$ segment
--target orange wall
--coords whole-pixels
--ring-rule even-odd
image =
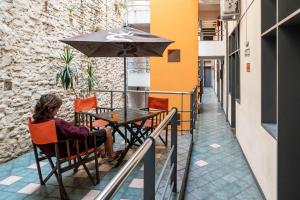
[[[198,0],[151,0],[151,33],[173,40],[176,43],[172,43],[165,52],[163,58],[150,58],[150,90],[175,91],[190,91],[197,85],[198,73]],[[168,49],[180,49],[181,53],[181,61],[177,63],[169,63],[167,57]],[[181,98],[172,96],[168,96],[170,101],[170,108],[175,106],[179,109],[182,107]],[[189,98],[184,96],[183,110],[189,110]],[[185,120],[188,120],[188,116],[187,112],[184,116]],[[188,128],[189,123],[186,123],[185,128]]]

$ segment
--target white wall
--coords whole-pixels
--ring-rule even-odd
[[[127,16],[128,24],[140,24],[138,23],[146,24],[150,24],[150,1],[129,1],[128,3],[127,12]]]
[[[149,63],[147,59],[148,58],[128,58],[128,86],[131,87],[150,87],[150,78]],[[144,0],[146,1],[136,0],[133,0],[128,2],[127,12],[125,16],[128,24],[150,24],[150,1]]]
[[[226,46],[224,45],[226,45],[225,41],[200,41],[199,39],[199,46],[198,53],[199,51],[199,56],[206,57],[210,56],[211,57],[221,56],[225,56],[225,52]]]
[[[264,194],[268,200],[277,200],[277,141],[267,133],[261,125],[261,36],[261,23],[261,0],[254,0],[246,15],[242,19],[240,25],[241,26],[240,31],[241,57],[240,61],[241,91],[241,104],[236,103],[236,111],[237,115],[236,128],[236,136],[251,167],[264,193]],[[251,54],[250,57],[244,57],[245,41],[249,41]],[[237,23],[232,22],[229,22],[229,35]],[[251,63],[251,72],[246,72],[246,63]],[[242,0],[242,13],[244,13],[246,9],[245,0]],[[224,93],[224,100],[226,100],[226,93]],[[248,7],[252,1],[248,1]]]
[[[128,79],[128,83],[127,83],[129,87],[146,87],[146,88],[150,87],[150,68],[148,58],[144,57],[136,57],[134,58],[127,58],[127,63]]]

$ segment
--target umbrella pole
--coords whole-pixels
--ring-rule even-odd
[[[127,66],[126,66],[127,64],[126,59],[126,55],[124,55],[124,108],[125,118],[127,115]],[[125,52],[126,54],[126,51]]]
[[[127,62],[126,58],[127,52],[125,46],[124,48],[124,95],[123,93],[124,97],[124,117],[126,123],[127,117]],[[125,139],[126,137],[125,144],[125,150],[127,147],[127,129],[125,126]]]

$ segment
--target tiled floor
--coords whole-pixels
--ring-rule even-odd
[[[229,199],[238,200],[258,200],[263,199],[246,162],[243,157],[242,152],[235,137],[234,137],[228,124],[227,124],[225,116],[217,101],[217,98],[213,90],[205,88],[204,101],[202,107],[202,112],[197,123],[194,135],[194,143],[188,180],[185,197],[188,200],[225,200]]]
[[[59,199],[59,191],[55,177],[53,177],[47,182],[46,186],[40,186],[33,152],[29,152],[6,163],[0,164],[0,200],[28,199]],[[64,173],[63,180],[67,192],[71,200],[83,199],[88,200],[94,199],[116,174],[126,161],[123,162],[121,166],[117,168],[114,168],[108,163],[103,160],[99,161],[103,163],[99,168],[101,177],[100,182],[97,186],[93,186],[84,170],[81,167],[75,175],[72,171]],[[144,176],[143,163],[140,163],[125,181],[123,185],[114,197],[115,200],[123,199],[134,200],[143,198],[143,181]],[[178,139],[178,189],[180,188],[182,179],[184,172],[187,158],[188,148],[188,144],[190,139],[189,135],[180,135]],[[166,154],[170,148],[166,149],[158,140],[156,151],[156,165],[157,173],[157,178],[166,158]],[[42,170],[45,179],[46,172],[50,173],[50,166],[45,160],[42,165]],[[119,138],[115,144],[115,149],[121,149],[124,145]],[[129,159],[133,152],[133,150],[126,155],[125,160]],[[88,166],[93,171],[94,166],[91,162]],[[158,195],[160,195],[164,185],[161,185]]]

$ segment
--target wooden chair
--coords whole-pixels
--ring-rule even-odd
[[[97,98],[95,97],[89,97],[91,98],[80,99],[76,99],[74,103],[75,117],[75,124],[78,125],[83,125],[89,127],[90,127],[91,131],[93,129],[97,129],[101,127],[104,127],[108,125],[108,122],[103,120],[95,120],[91,119],[89,114],[92,113],[99,114],[99,113],[112,111],[114,109],[108,108],[102,108],[97,106]]]
[[[69,199],[67,194],[63,185],[62,174],[67,171],[72,170],[77,171],[78,167],[82,165],[88,176],[94,185],[98,184],[100,177],[99,178],[98,161],[97,156],[100,149],[96,144],[96,137],[93,133],[93,141],[94,145],[93,148],[88,148],[87,139],[78,141],[80,140],[71,139],[59,141],[57,136],[56,129],[55,120],[50,120],[46,122],[38,123],[32,123],[31,118],[28,121],[29,131],[31,136],[36,162],[40,184],[44,185],[52,176],[54,174],[58,182],[60,194],[60,199]],[[44,180],[41,172],[40,161],[48,160],[51,168],[53,169],[51,171]],[[96,181],[95,181],[86,165],[86,163],[93,161],[94,159],[95,165],[96,177]],[[54,154],[50,156],[48,152],[43,152],[42,145],[48,145],[54,149]],[[76,150],[70,149],[70,145],[74,145]],[[84,144],[80,148],[80,142]],[[41,149],[39,154],[38,149]],[[55,160],[53,161],[53,157]]]
[[[162,121],[167,114],[168,114],[169,104],[168,98],[164,98],[148,97],[148,107],[143,109],[144,110],[155,112],[159,112],[159,114],[155,117],[146,121],[144,125],[146,135],[149,135],[149,132],[152,132]],[[166,130],[165,141],[160,135],[159,137],[163,143],[167,146],[168,142],[168,127],[167,125]],[[137,124],[140,124],[140,122],[137,122]]]

